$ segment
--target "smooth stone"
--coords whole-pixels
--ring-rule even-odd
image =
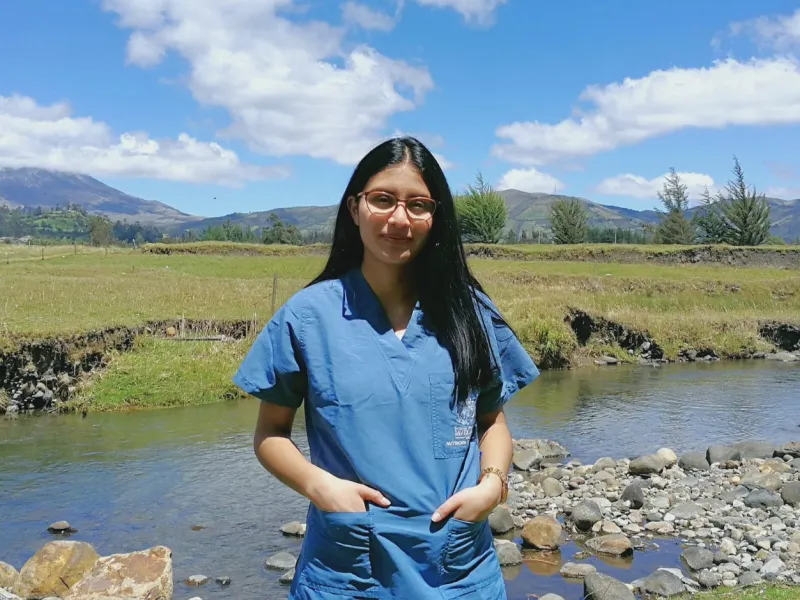
[[[712,552],[706,549],[697,547],[688,547],[682,554],[683,559],[692,571],[700,571],[711,568],[714,563],[714,556]]]
[[[288,571],[282,575],[280,577],[278,581],[282,584],[288,585],[292,583],[294,578],[295,573],[295,569],[293,568]]]
[[[490,514],[488,518],[491,529],[493,533],[498,534],[506,533],[515,528],[512,513],[508,506],[504,505],[498,505]]]
[[[186,583],[193,586],[201,586],[207,584],[211,579],[205,575],[197,574],[191,576],[187,578]]]
[[[623,583],[607,575],[599,573],[592,573],[584,578],[584,600],[635,600],[634,593]]]
[[[577,563],[567,562],[561,567],[560,572],[561,575],[566,578],[578,579],[582,579],[591,574],[596,572],[597,570],[595,566],[587,563]]]
[[[606,554],[618,556],[623,556],[632,553],[633,548],[629,538],[622,534],[609,534],[591,538],[586,541],[586,546],[600,554]]]
[[[582,502],[572,509],[571,517],[577,529],[585,532],[590,530],[594,524],[602,520],[603,514],[599,505],[595,501],[588,500]]]
[[[284,551],[280,551],[269,557],[265,562],[265,566],[270,569],[283,570],[287,570],[295,567],[297,561],[296,557],[289,553]]]
[[[706,471],[710,469],[710,466],[704,453],[700,452],[696,452],[688,452],[682,455],[679,460],[679,465],[683,470],[688,471],[696,470],[697,471]]]
[[[523,556],[518,546],[515,542],[508,540],[495,540],[494,544],[499,562],[501,566],[513,566],[521,564],[523,561]]]
[[[684,585],[681,578],[670,572],[663,570],[659,570],[644,579],[640,587],[647,593],[664,597],[670,597],[685,593]]]
[[[562,532],[562,526],[556,519],[548,515],[540,515],[527,522],[523,528],[521,536],[527,546],[542,550],[554,550],[560,546],[560,540]]]

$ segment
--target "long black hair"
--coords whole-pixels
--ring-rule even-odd
[[[359,231],[349,212],[348,199],[360,193],[371,178],[388,167],[406,162],[415,165],[437,206],[429,236],[414,265],[421,309],[438,340],[450,355],[460,399],[464,397],[466,391],[483,387],[489,382],[496,367],[484,325],[476,310],[479,305],[487,306],[476,292],[486,293],[468,268],[457,220],[453,197],[445,176],[437,160],[425,145],[413,137],[391,138],[371,150],[357,165],[343,194],[338,210],[329,258],[323,270],[309,285],[338,278],[363,263],[364,249]]]

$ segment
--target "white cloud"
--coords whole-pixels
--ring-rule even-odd
[[[497,186],[497,190],[515,189],[527,192],[535,192],[554,193],[562,191],[565,187],[563,183],[552,175],[541,172],[534,168],[527,169],[513,169],[504,174]]]
[[[661,190],[667,174],[651,179],[632,174],[624,174],[605,179],[596,186],[595,191],[601,194],[612,196],[625,196],[643,199],[652,199],[657,198],[657,192]],[[683,184],[687,186],[687,191],[690,201],[697,202],[706,188],[713,194],[715,190],[713,178],[705,173],[677,173],[680,177]]]
[[[507,0],[415,0],[419,5],[439,8],[449,8],[454,10],[461,14],[468,22],[474,22],[484,24],[490,23],[494,12],[500,5],[505,4]]]
[[[800,199],[800,186],[769,186],[764,192],[765,196],[787,200],[791,200]]]
[[[434,85],[427,68],[388,58],[367,45],[348,45],[344,38],[345,30],[321,22],[301,21],[293,0],[103,0],[103,7],[120,15],[120,26],[133,30],[128,47],[129,62],[150,68],[167,53],[176,53],[188,62],[187,86],[200,104],[224,108],[232,121],[219,135],[241,139],[254,151],[274,156],[302,155],[331,160],[351,166],[373,145],[383,139],[388,120],[397,113],[415,109]]]
[[[374,10],[368,6],[352,0],[349,0],[342,5],[343,18],[345,22],[351,24],[370,30],[374,30],[387,32],[392,30],[395,25],[395,21],[393,17]]]
[[[107,124],[84,117],[73,117],[71,107],[63,102],[41,107],[33,98],[20,96],[0,97],[0,167],[36,167],[85,173],[97,176],[132,177],[146,177],[171,181],[213,183],[236,186],[243,182],[283,177],[288,174],[284,167],[260,166],[242,163],[235,152],[216,143],[199,141],[183,132],[176,139],[156,140],[141,132],[127,132],[116,136]]]
[[[496,131],[497,136],[508,141],[493,146],[492,153],[497,157],[519,164],[537,166],[591,155],[640,142],[686,128],[723,128],[729,126],[774,125],[800,123],[800,64],[794,57],[785,56],[742,62],[732,59],[716,62],[710,68],[677,68],[655,71],[640,79],[627,78],[621,83],[587,87],[579,97],[593,106],[579,118],[566,119],[554,125],[537,122],[518,122],[500,126]]]
[[[770,48],[779,51],[785,51],[795,47],[800,47],[800,8],[792,14],[779,16],[763,16],[752,20],[733,23],[730,27],[730,35],[749,35],[763,48]]]

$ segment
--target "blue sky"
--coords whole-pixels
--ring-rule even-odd
[[[753,0],[645,2],[541,2],[530,0],[63,0],[29,0],[1,5],[0,11],[0,166],[36,166],[88,173],[128,193],[164,202],[189,213],[211,216],[297,205],[323,205],[337,202],[355,163],[373,144],[398,132],[418,135],[442,161],[454,192],[473,182],[478,171],[498,187],[563,193],[637,209],[653,207],[661,179],[671,166],[681,173],[695,199],[703,188],[725,185],[736,153],[750,183],[771,195],[800,199],[800,12],[796,0]]]

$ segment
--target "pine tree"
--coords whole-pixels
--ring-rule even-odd
[[[656,243],[667,244],[680,244],[687,245],[695,242],[696,234],[695,226],[686,218],[686,211],[689,207],[688,189],[674,169],[672,167],[665,179],[662,190],[658,192],[658,197],[664,206],[665,212],[660,211],[660,221],[656,230],[655,239]]]
[[[495,244],[499,242],[506,224],[507,214],[507,207],[501,195],[490,185],[484,181],[482,175],[478,172],[476,186],[468,185],[466,193],[455,198],[455,204],[462,236],[466,242]]]
[[[550,207],[550,224],[555,244],[578,244],[586,241],[588,230],[587,224],[588,220],[588,213],[579,199],[574,198],[568,200],[562,199],[555,201]]]
[[[757,194],[755,187],[750,188],[746,185],[742,169],[737,158],[734,156],[733,180],[729,180],[724,193],[718,191],[713,198],[706,188],[703,197],[703,212],[695,218],[702,232],[704,241],[711,243],[722,243],[739,246],[757,246],[766,242],[770,236],[770,208],[763,193]]]

